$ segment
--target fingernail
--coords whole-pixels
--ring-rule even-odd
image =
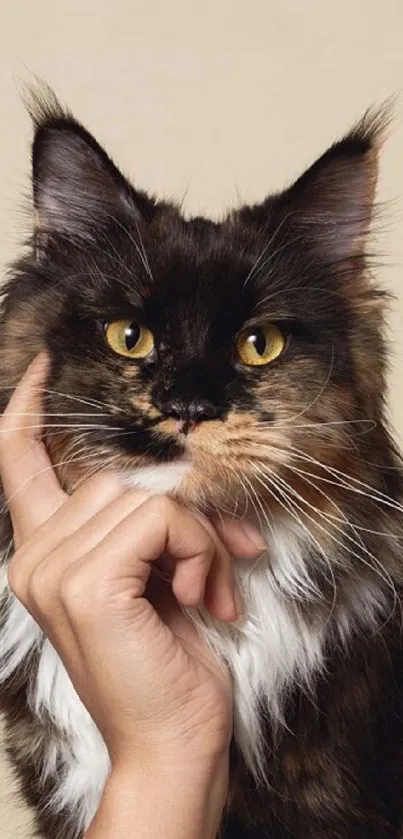
[[[262,534],[259,529],[249,522],[247,521],[241,521],[240,523],[243,531],[249,540],[255,545],[258,550],[262,552],[267,549],[267,545]]]

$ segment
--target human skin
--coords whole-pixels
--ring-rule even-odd
[[[61,657],[77,691],[102,734],[111,758],[111,770],[97,815],[86,834],[86,839],[125,839],[134,835],[139,839],[211,839],[216,836],[227,792],[229,746],[232,730],[232,692],[229,674],[208,650],[179,606],[205,605],[214,617],[224,621],[238,620],[242,610],[232,570],[232,554],[255,558],[261,552],[260,534],[250,529],[247,535],[240,523],[229,519],[212,522],[167,497],[125,487],[117,475],[109,472],[90,478],[69,496],[62,490],[42,440],[41,390],[45,381],[48,360],[44,352],[33,361],[13,395],[0,423],[0,472],[11,515],[16,549],[8,570],[9,587],[37,621]],[[151,570],[163,562],[172,574],[170,585]]]

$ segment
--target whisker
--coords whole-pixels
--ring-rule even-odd
[[[278,255],[298,242],[303,238],[301,233],[291,239],[288,239],[281,244],[276,250],[269,254],[265,261],[259,265],[256,271],[254,272],[258,277],[263,275],[267,267],[271,262],[270,270],[265,275],[266,284],[274,276],[277,269],[277,265],[275,260]],[[270,299],[270,295],[268,295],[264,300]],[[261,299],[259,303],[260,305],[263,301]]]
[[[400,511],[403,512],[403,505],[392,499],[387,495],[374,487],[342,471],[324,464],[319,461],[312,456],[295,447],[291,446],[289,448],[293,456],[316,464],[325,471],[329,473],[334,477],[341,477],[359,486],[352,486],[349,482],[340,481],[340,485],[353,492],[363,495]],[[365,490],[370,490],[370,492],[365,492],[358,487],[364,487]]]
[[[283,492],[276,482],[274,472],[270,477],[268,486],[261,478],[257,476],[257,480],[267,489],[272,493],[280,505],[287,513],[287,509],[278,497],[273,493],[273,485],[284,500],[289,506],[288,511],[307,534],[309,538],[317,547],[325,562],[330,574],[330,579],[332,587],[333,595],[330,613],[327,620],[331,619],[337,600],[337,587],[334,572],[330,562],[322,546],[297,513],[298,505],[289,497],[288,492]],[[305,597],[313,594],[316,597],[323,595],[318,587],[306,572],[303,580],[298,576],[294,583],[301,589],[301,593]],[[264,477],[268,477],[264,471],[263,473]],[[257,471],[262,472],[262,470]]]
[[[320,422],[315,422],[298,425],[293,424],[290,430],[312,429],[342,426],[367,425],[369,430],[373,430],[377,425],[376,421],[371,419],[356,419],[354,420],[326,421]],[[260,428],[272,428],[279,429],[288,428],[287,424],[283,425],[275,424],[268,422],[257,422],[256,425]]]
[[[68,394],[60,391],[37,386],[34,388],[36,392],[59,396],[71,400],[75,401],[93,408],[101,407],[101,408],[105,407],[112,410],[124,411],[118,406],[113,405],[93,399],[79,397],[73,394]],[[0,386],[0,391],[15,390],[18,385],[14,385],[4,386]]]
[[[9,503],[23,488],[33,480],[46,472],[65,465],[70,465],[73,463],[89,460],[95,456],[95,453],[90,453],[80,457],[68,459],[64,459],[56,463],[52,463],[51,465],[36,472],[28,478],[8,497],[7,501],[0,509],[0,515],[5,513],[7,511]]]
[[[107,425],[93,424],[32,424],[34,425],[18,426],[6,429],[0,429],[0,434],[5,435],[17,431],[28,430],[26,431],[39,430],[46,431],[51,428],[56,429],[59,431],[67,429],[73,429],[77,431],[84,429],[99,430],[103,430],[107,431],[111,430],[116,431],[121,431],[120,427],[112,427]]]
[[[333,529],[342,534],[344,538],[356,546],[362,549],[367,556],[374,562],[376,567],[364,559],[362,555],[349,548],[349,555],[356,557],[361,562],[378,575],[390,589],[393,593],[395,602],[397,597],[395,586],[392,578],[376,557],[368,550],[364,544],[358,542],[341,528],[334,524],[332,524]],[[327,519],[323,513],[309,502],[293,488],[271,470],[265,467],[270,473],[271,479],[286,486],[287,491],[304,503],[306,507],[313,510],[317,516]],[[320,529],[345,551],[347,546],[331,532],[328,530],[310,515],[296,502],[294,502],[303,515],[307,517],[314,525]],[[378,570],[379,566],[381,570]]]
[[[270,451],[275,455],[282,454],[309,463],[314,464],[337,480],[337,484],[347,490],[365,497],[396,510],[403,512],[403,505],[391,497],[372,486],[348,474],[327,465],[323,463],[307,453],[290,444],[287,449],[282,448],[274,444],[270,444],[259,442],[252,443],[257,449],[266,451],[269,455]],[[316,475],[317,479],[323,482],[331,483],[329,480],[321,475]],[[348,482],[352,481],[356,486]]]
[[[365,527],[349,520],[344,516],[343,512],[333,499],[318,486],[316,482],[309,479],[317,477],[315,473],[311,473],[289,464],[285,467],[299,476],[301,476],[304,481],[310,485],[326,499],[330,502],[332,506],[337,508],[345,521],[356,530],[360,530],[366,533],[374,535],[383,536],[393,539],[398,539],[399,537],[394,533],[386,531],[379,531]],[[338,482],[327,479],[318,478],[325,482],[334,486],[341,486]],[[325,515],[340,522],[343,520],[329,513]]]
[[[264,247],[255,262],[245,280],[242,288],[244,289],[249,281],[252,277],[256,271],[261,261],[264,257],[274,240],[285,223],[290,217],[291,213],[287,213],[282,219],[270,239]]]
[[[332,374],[334,363],[334,345],[332,342],[331,349],[331,358],[328,372],[325,381],[321,387],[319,391],[311,402],[300,412],[296,414],[287,421],[284,425],[288,425],[296,419],[303,415],[314,406],[323,394],[330,380]]]
[[[96,412],[92,413],[88,412],[46,412],[46,418],[51,417],[87,417],[110,417],[110,413],[104,413]],[[7,415],[16,417],[25,416],[38,416],[38,411],[28,411],[20,412],[10,411]]]

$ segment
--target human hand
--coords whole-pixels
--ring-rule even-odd
[[[205,646],[178,605],[192,606],[203,602],[217,619],[234,621],[238,612],[229,550],[253,558],[260,552],[235,521],[224,522],[219,533],[203,516],[197,516],[167,497],[127,489],[115,474],[105,473],[85,481],[70,497],[62,491],[39,433],[42,421],[38,393],[46,375],[47,357],[40,356],[33,362],[10,401],[0,424],[0,471],[13,523],[16,551],[7,573],[11,589],[35,618],[60,655],[76,689],[104,737],[113,766],[147,763],[184,768],[188,773],[226,753],[232,726],[231,685],[228,673]],[[163,557],[172,570],[172,585],[163,587],[152,569]]]

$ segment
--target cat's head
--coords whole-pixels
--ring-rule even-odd
[[[323,467],[351,473],[353,461],[382,419],[384,390],[383,295],[369,280],[366,242],[372,216],[382,115],[369,113],[343,140],[334,144],[289,188],[257,204],[232,211],[219,224],[204,218],[185,219],[175,204],[157,201],[130,185],[95,139],[51,97],[37,99],[33,109],[35,132],[32,154],[35,233],[27,254],[14,268],[4,292],[1,338],[1,387],[14,385],[33,356],[45,345],[53,361],[45,395],[47,442],[62,479],[69,484],[98,469],[117,468],[163,490],[174,490],[194,504],[242,511],[245,500],[258,511],[283,507],[298,517],[309,513],[309,504],[328,509],[330,489],[322,481]]]

